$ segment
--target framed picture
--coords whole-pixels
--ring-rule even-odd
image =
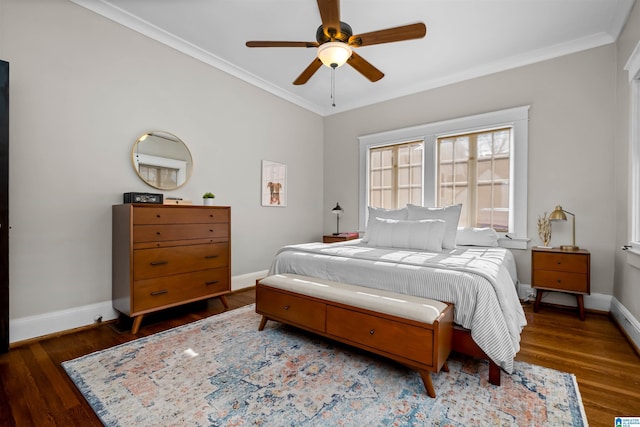
[[[287,165],[271,161],[263,160],[262,163],[262,206],[281,207],[285,207],[287,204]]]

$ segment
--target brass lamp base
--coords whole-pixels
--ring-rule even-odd
[[[561,250],[566,251],[578,251],[579,249],[579,247],[578,246],[570,245],[561,245],[560,248]]]

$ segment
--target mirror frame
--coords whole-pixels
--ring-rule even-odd
[[[193,161],[193,157],[187,145],[179,138],[176,135],[166,131],[159,131],[150,131],[143,134],[134,142],[131,153],[132,165],[137,176],[148,185],[159,190],[170,191],[177,189],[183,186],[188,182],[192,175],[194,162]],[[190,159],[185,162],[185,176],[183,181],[174,187],[166,188],[158,186],[148,181],[140,174],[136,157],[143,155],[137,151],[140,143],[144,142],[149,136],[153,136],[180,144]],[[173,162],[184,162],[183,160],[177,160],[170,157],[159,156],[155,159],[162,159],[160,162],[167,166],[174,166]]]

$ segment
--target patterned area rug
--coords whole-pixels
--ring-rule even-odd
[[[225,426],[257,425],[282,426],[381,425],[492,426],[583,426],[587,424],[574,375],[516,361],[515,374],[502,376],[502,387],[487,384],[488,363],[454,354],[449,358],[450,371],[432,375],[437,396],[434,400],[427,396],[418,373],[388,360],[270,321],[263,332],[257,331],[260,318],[252,305],[65,362],[63,367],[106,426]]]

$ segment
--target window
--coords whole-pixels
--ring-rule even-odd
[[[367,205],[388,208],[401,207],[408,203],[429,206],[442,206],[455,203],[463,203],[463,212],[460,225],[477,226],[491,226],[509,237],[500,241],[502,245],[513,248],[526,249],[528,240],[527,233],[527,188],[528,106],[520,107],[374,134],[360,137],[360,175],[359,218],[360,230],[365,230]],[[403,157],[398,153],[394,161],[393,150],[405,148],[409,154]],[[421,175],[419,180],[415,175],[419,170]],[[420,161],[415,157],[421,155]]]
[[[139,164],[139,173],[145,181],[152,184],[154,187],[164,189],[178,187],[178,169],[174,169],[160,166]]]
[[[511,127],[437,138],[437,206],[445,206],[459,203],[463,205],[459,226],[482,227],[491,227],[500,232],[509,232],[510,186],[510,166]]]
[[[628,71],[631,104],[630,111],[630,133],[631,155],[630,192],[631,198],[630,202],[631,206],[630,213],[631,222],[630,227],[631,230],[630,237],[631,244],[634,250],[640,252],[640,43],[638,43],[626,64],[624,69]]]
[[[369,152],[369,196],[370,206],[385,208],[395,208],[402,207],[410,203],[420,205],[422,204],[422,188],[423,174],[422,170],[423,150],[423,141],[412,142],[372,148]]]

